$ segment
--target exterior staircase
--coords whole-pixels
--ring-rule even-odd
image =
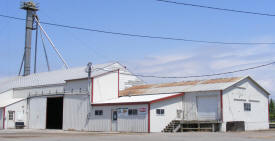
[[[173,120],[161,131],[164,132],[177,132],[180,128],[180,120]]]
[[[220,121],[189,121],[177,120],[173,120],[161,131],[164,132],[177,132],[194,131],[210,131],[214,132],[219,131],[219,127],[221,123]]]

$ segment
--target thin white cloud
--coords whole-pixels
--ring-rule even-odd
[[[236,47],[235,49],[230,48],[218,49],[212,48],[207,50],[203,48],[201,50],[194,52],[186,52],[186,54],[169,53],[149,56],[141,60],[136,60],[134,64],[138,64],[134,71],[136,73],[148,75],[169,76],[184,76],[195,75],[210,74],[229,71],[240,69],[262,64],[267,63],[275,59],[274,55],[275,51],[272,46],[262,46],[246,47],[240,48]],[[275,80],[275,65],[264,68],[233,74],[211,77],[214,78],[221,77],[244,76],[250,75],[271,93],[275,93]],[[145,78],[145,81],[153,83],[159,83],[175,81],[181,81],[184,79],[163,79]],[[207,79],[205,78],[199,78],[202,79]],[[275,95],[271,96],[275,97]]]
[[[182,60],[185,60],[193,56],[187,55],[160,55],[158,56],[152,56],[146,57],[146,59],[142,61],[139,61],[138,64],[142,66],[151,66],[164,64]]]

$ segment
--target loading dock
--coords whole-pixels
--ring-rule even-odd
[[[210,96],[198,96],[197,99],[198,115],[198,119],[203,121],[206,120],[216,120],[218,117],[218,100],[216,95],[212,95]]]
[[[62,129],[63,125],[63,97],[51,97],[47,98],[47,104],[46,121],[46,129]]]

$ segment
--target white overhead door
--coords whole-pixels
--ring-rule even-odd
[[[29,128],[34,129],[45,129],[46,127],[46,104],[47,98],[45,97],[37,97],[35,98],[31,98],[29,102],[29,110],[30,108],[29,117]]]
[[[199,96],[197,97],[198,115],[198,119],[201,120],[215,120],[217,119],[218,111],[218,100],[217,96]]]
[[[0,129],[3,129],[3,109],[0,109]]]

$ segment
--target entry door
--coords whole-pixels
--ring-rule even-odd
[[[118,119],[118,115],[117,110],[112,110],[112,131],[118,131],[118,125],[117,121]]]
[[[215,120],[217,119],[218,107],[218,100],[217,96],[198,96],[197,98],[198,114],[198,119],[201,120]]]
[[[0,109],[0,129],[3,129],[3,111],[4,110]]]
[[[49,129],[62,129],[63,125],[63,97],[50,97],[48,98],[47,99],[47,107],[46,124],[46,128]]]

